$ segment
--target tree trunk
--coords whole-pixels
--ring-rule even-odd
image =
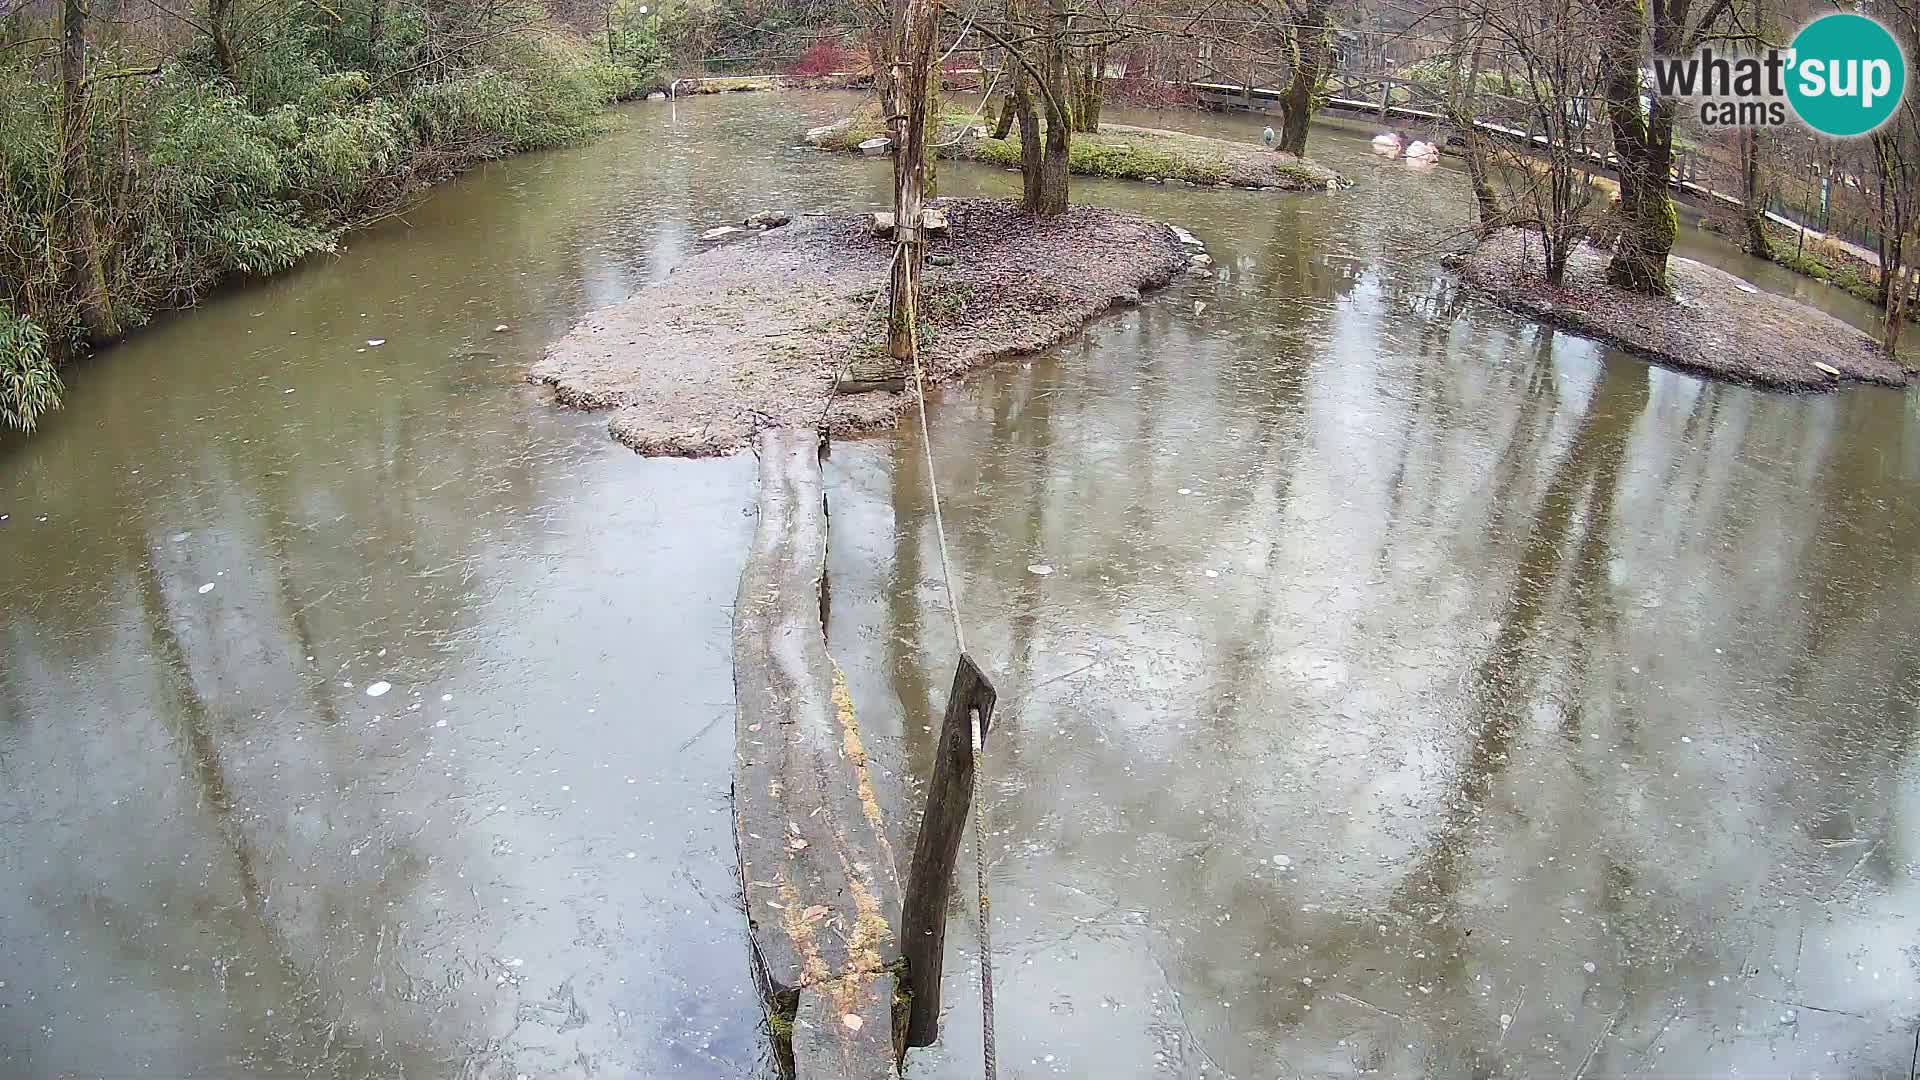
[[[897,45],[896,34],[891,27],[870,26],[866,32],[867,48],[873,71],[873,90],[882,107],[883,122],[890,126],[894,123],[891,119],[899,110],[894,79],[895,49]]]
[[[899,18],[893,81],[896,95],[905,108],[892,114],[895,131],[895,253],[889,295],[888,353],[904,371],[915,357],[915,329],[920,272],[927,246],[921,228],[923,198],[928,179],[929,105],[939,0],[908,0]]]
[[[233,81],[236,74],[236,64],[231,35],[231,17],[233,0],[208,0],[208,26],[216,71],[229,81]]]
[[[56,205],[60,206],[68,287],[89,340],[99,344],[117,336],[119,326],[113,312],[106,281],[94,205],[87,105],[87,35],[88,9],[86,0],[64,0],[62,12],[60,159]]]
[[[918,98],[922,113],[922,126],[929,149],[924,153],[921,164],[923,195],[925,199],[934,199],[938,193],[937,151],[930,148],[938,141],[939,131],[941,75],[937,65],[931,61],[924,93]],[[937,39],[929,50],[937,48]]]
[[[1572,248],[1557,238],[1551,238],[1550,232],[1542,235],[1547,237],[1544,254],[1545,278],[1548,285],[1557,288],[1564,287],[1566,268],[1572,253]]]
[[[1075,73],[1073,80],[1071,131],[1093,133],[1098,131],[1101,111],[1107,46],[1097,45],[1085,50],[1083,61]]]
[[[1467,84],[1464,90],[1456,84],[1449,100],[1450,112],[1449,121],[1460,133],[1465,143],[1467,172],[1476,204],[1479,230],[1483,237],[1502,224],[1505,216],[1492,182],[1492,174],[1487,162],[1485,140],[1477,126],[1478,78],[1482,71],[1485,44],[1476,42],[1472,52]]]
[[[1903,155],[1896,129],[1888,127],[1874,133],[1871,137],[1880,185],[1876,226],[1879,235],[1880,301],[1884,308],[1884,343],[1890,355],[1897,345],[1903,321],[1908,274],[1906,240],[1912,224],[1914,165]]]
[[[1078,116],[1086,90],[1087,73],[1084,57],[1076,60],[1070,59],[1064,82],[1070,129],[1074,131],[1080,131]]]
[[[1032,208],[1038,216],[1056,216],[1067,211],[1069,196],[1069,179],[1070,127],[1064,116],[1054,113],[1049,116],[1045,139],[1045,150],[1040,172],[1038,192],[1032,202]]]
[[[1017,117],[1013,90],[1010,88],[1001,101],[1001,107],[991,137],[998,140],[1007,138]],[[1016,64],[1010,74],[1011,79],[1017,82],[1024,79],[1024,71]]]
[[[1023,206],[1028,212],[1039,213],[1044,155],[1039,119],[1032,93],[1032,84],[1026,69],[1022,65],[1017,72],[1013,88],[1012,103],[1018,123],[1021,143],[1021,163]]]
[[[1767,199],[1759,157],[1759,130],[1749,129],[1741,134],[1742,166],[1744,186],[1743,199],[1743,215],[1749,252],[1757,257],[1771,261],[1774,255],[1771,240],[1766,231],[1766,205]]]
[[[1098,132],[1103,110],[1109,47],[1103,43],[1092,47],[1092,77],[1084,107],[1084,114],[1081,118],[1085,125],[1081,130],[1088,132]]]
[[[1031,192],[1027,201],[1035,214],[1045,217],[1063,214],[1068,206],[1069,188],[1068,173],[1071,133],[1070,71],[1066,45],[1068,14],[1064,0],[1049,0],[1045,60],[1039,67],[1046,77],[1043,96],[1046,115],[1045,147],[1039,170],[1037,190]]]
[[[1656,97],[1651,117],[1641,109],[1641,69],[1646,50],[1647,14],[1643,0],[1605,0],[1607,17],[1600,36],[1599,59],[1602,89],[1620,173],[1620,232],[1608,270],[1609,282],[1621,288],[1653,295],[1667,295],[1666,264],[1678,231],[1677,215],[1669,193],[1673,107],[1670,101]]]
[[[1291,80],[1283,102],[1283,129],[1278,149],[1301,157],[1305,155],[1315,97],[1327,59],[1330,29],[1330,5],[1327,0],[1311,0],[1295,33],[1295,61]]]
[[[1903,243],[1895,243],[1896,262],[1882,267],[1882,275],[1886,285],[1886,303],[1883,338],[1884,347],[1890,357],[1896,357],[1910,285],[1906,277],[1913,271],[1896,257]]]

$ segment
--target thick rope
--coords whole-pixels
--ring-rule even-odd
[[[986,823],[984,800],[980,800],[974,811],[974,830],[978,903],[978,929],[980,945],[980,971],[982,1010],[983,1069],[985,1080],[996,1080],[997,1074],[990,920],[990,903],[987,878]],[[975,759],[976,785],[982,775],[983,743],[979,711],[970,709],[972,742]]]
[[[984,800],[975,798],[972,810],[976,858],[976,875],[982,1012],[983,1072],[985,1080],[997,1080],[990,917],[985,838],[987,829]],[[956,640],[961,653],[966,651],[958,594],[954,586],[938,488],[925,400],[926,384],[920,357],[916,318],[908,320],[909,348],[914,367],[917,401],[931,499],[943,573]],[[983,735],[979,710],[969,711],[977,794],[983,772]],[[896,247],[896,259],[907,250],[904,243]]]

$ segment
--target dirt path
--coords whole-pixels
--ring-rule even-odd
[[[575,407],[616,409],[608,425],[614,436],[643,454],[698,457],[734,452],[766,427],[818,428],[840,436],[887,427],[913,399],[905,393],[833,394],[836,374],[852,357],[874,357],[884,350],[883,289],[893,245],[870,234],[863,214],[807,218],[702,252],[675,270],[669,281],[592,315],[549,349],[528,379],[554,387],[558,400]],[[1059,218],[1039,221],[996,199],[943,200],[954,234],[929,244],[934,260],[923,276],[923,345],[930,380],[944,382],[1005,355],[1037,351],[1059,342],[1110,306],[1137,302],[1142,290],[1163,284],[1187,265],[1188,254],[1169,226],[1109,210],[1076,206]]]
[[[1866,333],[1806,304],[1759,290],[1727,272],[1676,256],[1669,261],[1673,299],[1649,298],[1615,288],[1604,281],[1608,252],[1582,245],[1569,262],[1565,288],[1548,287],[1542,274],[1539,236],[1511,228],[1497,233],[1457,264],[1462,280],[1514,310],[1620,347],[1661,364],[1729,380],[1784,389],[1831,390],[1845,380],[1905,387],[1913,376]]]

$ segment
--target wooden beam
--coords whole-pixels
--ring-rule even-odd
[[[800,1062],[799,1080],[868,1080],[893,1074],[891,967],[898,957],[893,915],[899,892],[894,859],[845,679],[827,652],[824,625],[828,530],[819,435],[811,430],[769,428],[754,440],[760,468],[757,522],[734,604],[734,833],[755,978],[772,1022],[777,1059]],[[800,1030],[792,1020],[820,1013],[824,1021]]]
[[[938,1036],[947,910],[953,872],[975,786],[975,761],[972,743],[972,718],[977,713],[983,744],[997,696],[993,686],[968,654],[959,658],[936,748],[935,760],[904,899],[902,944],[911,996],[905,1043],[909,1046],[929,1046]]]

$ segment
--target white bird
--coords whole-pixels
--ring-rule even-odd
[[[1376,135],[1372,140],[1372,147],[1375,152],[1391,156],[1398,156],[1402,147],[1402,140],[1398,134],[1389,132]]]
[[[1263,144],[1270,149],[1274,147],[1276,140],[1276,135],[1274,131],[1271,127],[1266,127],[1263,131],[1262,138]]]
[[[1441,148],[1436,144],[1415,140],[1407,146],[1405,155],[1408,161],[1428,164],[1438,162],[1441,156]]]

